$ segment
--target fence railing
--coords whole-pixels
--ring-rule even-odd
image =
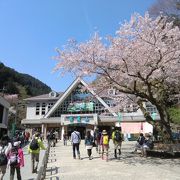
[[[48,160],[50,148],[50,146],[48,143],[47,148],[45,152],[45,154],[42,161],[41,166],[39,170],[38,175],[36,179],[37,180],[44,180],[46,175],[46,171]]]

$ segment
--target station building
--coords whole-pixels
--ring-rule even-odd
[[[88,85],[83,79],[77,78],[67,89],[64,93],[58,93],[54,91],[50,92],[49,94],[45,94],[38,96],[25,99],[27,106],[26,118],[20,122],[32,131],[37,130],[44,134],[45,138],[48,130],[49,132],[52,128],[58,130],[60,138],[62,138],[65,131],[69,136],[76,125],[76,127],[80,132],[83,139],[88,130],[93,130],[98,127],[100,131],[106,129],[110,134],[112,126],[121,126],[122,130],[122,133],[126,134],[145,133],[152,132],[152,126],[146,122],[144,117],[140,109],[128,112],[121,113],[121,119],[116,112],[114,112],[111,107],[115,105],[114,104],[113,100],[103,95],[97,95]],[[150,113],[154,113],[156,110],[153,106],[149,106]],[[156,119],[160,118],[157,115]]]

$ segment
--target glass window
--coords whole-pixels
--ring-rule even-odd
[[[43,116],[44,114],[45,116],[46,110],[46,103],[42,103],[42,112],[41,110]]]
[[[54,104],[55,103],[48,103],[48,111],[51,109]]]
[[[72,92],[66,99],[55,111],[52,115],[52,117],[60,117],[62,113],[63,114],[80,114],[78,113],[84,114],[95,113],[99,114],[103,113],[105,108],[104,107],[89,91],[85,90],[82,84],[79,84],[76,89],[75,88]]]
[[[40,113],[40,103],[36,103],[36,115],[39,115]]]
[[[146,108],[147,110],[150,114],[157,113],[157,110],[155,106],[150,103],[146,103]]]

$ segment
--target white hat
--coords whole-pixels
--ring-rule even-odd
[[[21,141],[17,141],[16,143],[15,141],[13,145],[15,146],[19,146],[21,143]]]
[[[102,132],[103,135],[106,135],[107,133],[106,129],[105,131],[104,129]]]

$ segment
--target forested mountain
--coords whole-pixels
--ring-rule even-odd
[[[11,94],[20,94],[18,95],[22,98],[26,98],[28,96],[34,96],[47,93],[51,91],[51,88],[39,80],[27,74],[20,73],[11,68],[10,68],[6,66],[1,62],[0,63],[0,86],[1,92],[3,88],[4,89],[4,93]]]

